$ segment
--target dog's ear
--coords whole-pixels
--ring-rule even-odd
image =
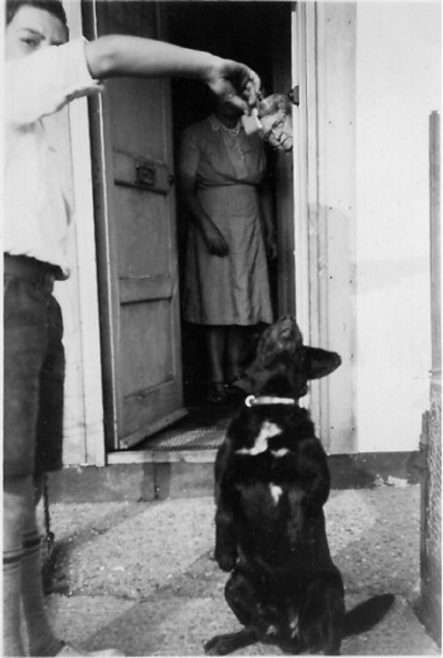
[[[342,361],[340,356],[336,353],[319,348],[304,346],[306,374],[308,379],[316,379],[324,377],[330,374],[340,366]]]

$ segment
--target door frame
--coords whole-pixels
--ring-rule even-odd
[[[318,156],[318,123],[319,115],[317,95],[317,75],[318,69],[317,46],[317,3],[299,2],[294,4],[292,15],[292,44],[293,84],[299,86],[300,102],[298,108],[294,112],[294,181],[295,285],[296,313],[297,321],[302,330],[306,344],[320,346],[328,344],[327,325],[322,319],[320,280],[318,273],[318,263],[322,236],[311,228],[319,228],[319,180],[320,174]],[[309,395],[303,400],[303,405],[309,408],[327,450],[329,443],[329,397],[327,379],[311,381]]]
[[[98,291],[96,268],[96,242],[95,237],[93,187],[91,177],[91,160],[90,127],[87,98],[79,98],[52,119],[59,121],[64,113],[69,130],[69,141],[60,145],[65,151],[66,163],[70,162],[74,219],[69,242],[70,260],[73,267],[69,279],[56,285],[55,293],[62,307],[66,328],[63,340],[66,354],[64,441],[63,458],[64,466],[86,464],[101,467],[106,465],[106,456],[103,421],[103,406],[101,364],[101,351]],[[66,3],[65,7],[72,38],[81,38],[83,34],[82,5],[78,3]]]
[[[309,236],[310,213],[318,206],[317,117],[318,113],[316,91],[317,70],[316,47],[316,3],[292,2],[292,33],[291,37],[292,85],[300,88],[300,105],[293,110],[294,141],[293,164],[293,209],[294,241],[293,264],[284,263],[291,281],[279,280],[279,311],[295,313],[307,343],[322,345],[318,281],[315,264],[318,245]],[[116,274],[116,260],[110,235],[108,219],[112,212],[113,170],[109,136],[107,132],[109,108],[106,96],[98,95],[89,99],[96,231],[99,295],[101,314],[100,330],[103,359],[102,366],[105,436],[107,450],[114,450],[118,440],[118,426],[120,391],[114,348],[119,338],[118,280]],[[321,429],[327,428],[328,412],[327,388],[321,380],[311,384],[311,392],[306,401]],[[97,38],[97,0],[82,0],[82,12],[85,37],[91,39]]]
[[[116,347],[119,343],[119,312],[118,295],[117,256],[110,232],[112,223],[114,174],[113,169],[112,141],[109,128],[111,124],[109,101],[105,94],[97,94],[89,98],[91,142],[91,152],[94,193],[94,213],[96,229],[97,267],[100,313],[100,334],[102,349],[102,377],[104,412],[105,444],[107,452],[114,450],[118,442],[118,419],[121,415],[121,393],[117,369]],[[97,0],[82,0],[84,33],[87,39],[96,39],[98,34]]]
[[[295,240],[295,193],[294,180],[295,160],[299,153],[295,151],[289,154],[280,151],[276,152],[275,173],[275,217],[277,229],[278,262],[277,279],[277,311],[278,315],[286,313],[295,315],[296,309],[296,283]],[[299,76],[294,73],[294,28],[292,24],[292,18],[297,5],[291,1],[288,5],[289,20],[289,52],[284,56],[280,51],[281,47],[279,31],[280,27],[276,25],[271,20],[272,30],[273,86],[276,91],[288,92],[298,85]],[[299,110],[294,106],[293,124],[296,118],[295,113]]]

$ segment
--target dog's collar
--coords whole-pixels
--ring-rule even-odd
[[[244,401],[246,406],[249,407],[260,405],[284,404],[289,405],[295,405],[297,401],[293,398],[273,396],[260,396],[248,395]]]

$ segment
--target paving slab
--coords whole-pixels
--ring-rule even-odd
[[[240,627],[224,600],[223,591],[227,575],[219,570],[213,558],[214,538],[214,506],[212,496],[135,503],[55,504],[51,506],[51,519],[57,542],[55,554],[56,560],[48,598],[48,604],[58,635],[89,650],[114,645],[130,656],[168,655],[174,656],[203,655],[203,642],[215,634]],[[419,486],[394,483],[370,489],[333,491],[325,509],[331,553],[344,578],[348,608],[375,593],[392,592],[396,595],[396,603],[385,619],[369,633],[346,639],[341,647],[344,655],[441,655],[439,650],[413,612],[419,596]],[[280,651],[271,645],[258,644],[236,652],[240,655],[280,655]]]

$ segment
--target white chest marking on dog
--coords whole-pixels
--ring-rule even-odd
[[[289,453],[289,450],[286,448],[281,448],[277,450],[271,450],[271,454],[275,457],[282,457]]]
[[[269,488],[270,488],[270,492],[273,499],[276,504],[278,503],[281,495],[282,495],[283,491],[281,487],[272,483],[270,483]]]
[[[247,454],[253,456],[257,455],[264,452],[268,449],[268,439],[273,437],[281,433],[281,428],[277,425],[266,420],[262,425],[260,431],[255,440],[254,445],[250,448],[242,448],[236,451],[236,453],[241,454]]]
[[[291,638],[295,638],[298,634],[299,630],[299,616],[297,613],[291,620],[289,625],[291,630]]]

